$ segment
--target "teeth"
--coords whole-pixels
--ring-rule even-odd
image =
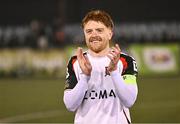
[[[98,40],[93,40],[89,42],[95,42],[93,43],[101,42]]]

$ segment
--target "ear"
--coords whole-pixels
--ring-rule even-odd
[[[113,35],[113,31],[111,29],[109,32],[109,40],[111,40]]]

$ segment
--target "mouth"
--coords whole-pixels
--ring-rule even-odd
[[[97,43],[103,40],[102,39],[102,38],[98,36],[94,37],[91,37],[89,40],[89,42]]]
[[[99,43],[101,41],[97,40],[94,40],[89,42],[95,43]]]

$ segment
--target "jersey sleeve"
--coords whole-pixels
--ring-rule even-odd
[[[137,66],[135,59],[127,55],[121,54],[120,59],[122,61],[123,67],[122,75],[133,75],[137,76],[138,73]]]
[[[68,63],[66,72],[66,76],[65,89],[64,87],[65,91],[67,89],[72,89],[76,86],[77,82],[78,82],[75,74],[74,67],[73,67],[75,62],[77,61],[77,57],[75,56],[71,57],[71,58]]]

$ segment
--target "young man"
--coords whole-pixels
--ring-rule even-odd
[[[135,60],[131,57],[122,53],[118,45],[117,44],[111,48],[109,46],[113,33],[114,24],[109,14],[103,11],[99,10],[89,11],[82,21],[82,27],[84,32],[85,38],[86,43],[88,48],[87,52],[83,53],[82,48],[78,48],[76,56],[71,57],[68,64],[67,69],[67,73],[65,89],[64,94],[64,102],[68,110],[76,112],[75,117],[74,123],[77,124],[126,124],[131,123],[129,109],[134,103],[136,99],[137,95],[137,85],[136,83],[137,69]]]

